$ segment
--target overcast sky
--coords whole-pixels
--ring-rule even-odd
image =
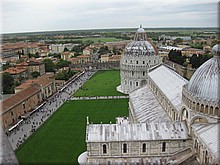
[[[121,28],[138,27],[141,23],[144,28],[151,27],[217,27],[217,4],[218,0],[1,0],[0,14],[1,16],[1,32],[5,33],[8,32],[19,32],[64,30],[107,28]]]

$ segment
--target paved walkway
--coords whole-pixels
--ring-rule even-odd
[[[77,91],[83,84],[85,82],[96,72],[88,72],[88,71],[84,73],[79,77],[73,80],[72,80],[61,89],[44,103],[40,108],[39,106],[35,113],[31,114],[27,119],[23,120],[21,120],[19,125],[16,128],[9,132],[7,132],[7,136],[9,141],[10,142],[13,149],[14,150],[18,148],[32,133],[36,131],[37,128],[41,126],[43,122],[44,122],[62,105],[65,101],[70,99],[75,91]]]
[[[129,98],[129,96],[95,96],[91,97],[71,97],[70,100],[87,100],[102,99],[118,99]]]

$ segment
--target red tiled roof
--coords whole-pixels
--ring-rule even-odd
[[[27,88],[26,89],[19,92],[8,98],[1,102],[2,103],[2,107],[1,114],[2,114],[8,110],[12,108],[25,100],[36,93],[40,91],[40,89],[36,87],[32,86],[31,86]]]
[[[27,71],[27,68],[9,68],[4,71],[5,72],[6,72],[10,74],[19,74],[23,72]]]
[[[44,74],[44,75],[39,77],[36,79],[28,80],[15,88],[16,89],[24,89],[28,87],[32,84],[36,83],[37,84],[42,85],[42,87],[45,87],[52,83],[53,80],[51,79],[49,79],[55,75],[50,75]]]

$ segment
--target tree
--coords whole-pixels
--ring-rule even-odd
[[[31,73],[31,75],[34,79],[38,77],[39,75],[40,77],[40,72],[36,71],[35,71]]]
[[[64,49],[64,53],[65,52],[69,51],[68,48],[65,47]]]
[[[183,41],[184,40],[180,38],[176,38],[174,41],[175,44],[182,43]]]
[[[109,53],[110,52],[107,46],[102,46],[101,48],[100,46],[99,53],[100,55]]]
[[[3,93],[6,94],[13,94],[14,92],[14,79],[9,73],[5,72],[4,72],[2,77],[3,81],[2,80]]]
[[[65,71],[62,72],[61,70],[60,72],[58,72],[55,78],[57,80],[68,80],[69,78],[69,76],[67,72]]]
[[[200,61],[199,57],[195,54],[193,54],[190,59],[190,63],[191,63],[193,68],[198,68],[200,65]]]
[[[69,61],[61,59],[56,65],[56,68],[59,69],[65,67],[70,67],[68,66],[72,63]]]
[[[43,61],[45,65],[45,71],[48,72],[54,72],[55,66],[51,59],[47,59],[43,60]]]

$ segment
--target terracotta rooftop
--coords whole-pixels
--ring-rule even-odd
[[[2,105],[2,109],[0,114],[2,114],[8,110],[22,102],[26,99],[38,92],[40,91],[40,89],[36,87],[32,86],[29,87],[19,92],[8,98],[3,101],[1,101]]]
[[[81,56],[77,56],[77,58],[89,58],[91,56],[87,55],[79,55]]]
[[[69,55],[73,53],[71,52],[66,51],[68,52],[63,52],[62,55]]]
[[[9,68],[4,71],[5,72],[10,73],[8,74],[13,74],[13,75],[22,73],[23,72],[27,71],[27,68],[16,68],[12,67],[14,68]]]
[[[36,83],[37,84],[42,85],[42,87],[45,87],[49,85],[53,80],[49,79],[49,75],[48,77],[46,76],[41,76],[43,77],[39,77],[36,79],[28,80],[24,83],[16,87],[16,89],[24,89],[28,87],[32,84]]]

